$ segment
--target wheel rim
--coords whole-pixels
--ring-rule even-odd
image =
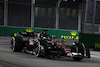
[[[16,38],[12,37],[11,46],[11,50],[14,51],[15,47],[15,39]]]
[[[39,56],[40,50],[40,45],[39,43],[40,42],[36,43],[35,47],[37,48],[33,49],[33,53],[36,57]]]

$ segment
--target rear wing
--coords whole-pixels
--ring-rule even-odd
[[[13,36],[16,37],[20,36],[23,37],[34,37],[34,32],[25,32],[27,31],[23,32],[24,31],[18,31],[16,34],[15,32]]]

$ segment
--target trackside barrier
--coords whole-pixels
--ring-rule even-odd
[[[49,35],[55,35],[57,39],[58,38],[61,39],[74,40],[72,39],[78,40],[79,38],[79,31],[74,31],[68,30],[70,31],[63,30],[59,30],[51,29],[47,29],[45,30],[48,30],[47,33]],[[39,32],[43,32],[43,30],[44,30],[46,29],[43,29],[39,28],[41,29],[33,29],[35,30],[28,28],[24,28],[10,27],[0,27],[0,36],[11,36],[18,31],[26,31],[31,32],[29,31]]]
[[[86,47],[91,48],[93,48],[95,50],[100,50],[100,35],[98,34],[90,34],[84,33],[80,33],[80,41],[84,43],[86,46]]]

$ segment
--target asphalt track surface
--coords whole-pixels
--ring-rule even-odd
[[[59,58],[47,59],[49,58],[36,57],[33,55],[21,52],[12,52],[10,49],[10,43],[11,37],[0,37],[0,67],[100,67],[100,52],[98,51],[91,51],[91,57],[90,59],[86,58],[82,59],[84,60],[79,61],[75,61],[71,58],[65,57]]]

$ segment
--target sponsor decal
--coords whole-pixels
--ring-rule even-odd
[[[80,37],[76,35],[79,33],[75,31],[71,31],[70,33],[71,34],[67,36],[65,35],[61,35],[61,39],[74,39],[78,40],[79,38]]]
[[[33,29],[28,28],[24,30],[27,32],[31,32],[30,33],[34,31],[34,29]]]
[[[95,43],[95,48],[100,48],[100,43]]]
[[[14,37],[17,37],[17,33],[14,33]]]

